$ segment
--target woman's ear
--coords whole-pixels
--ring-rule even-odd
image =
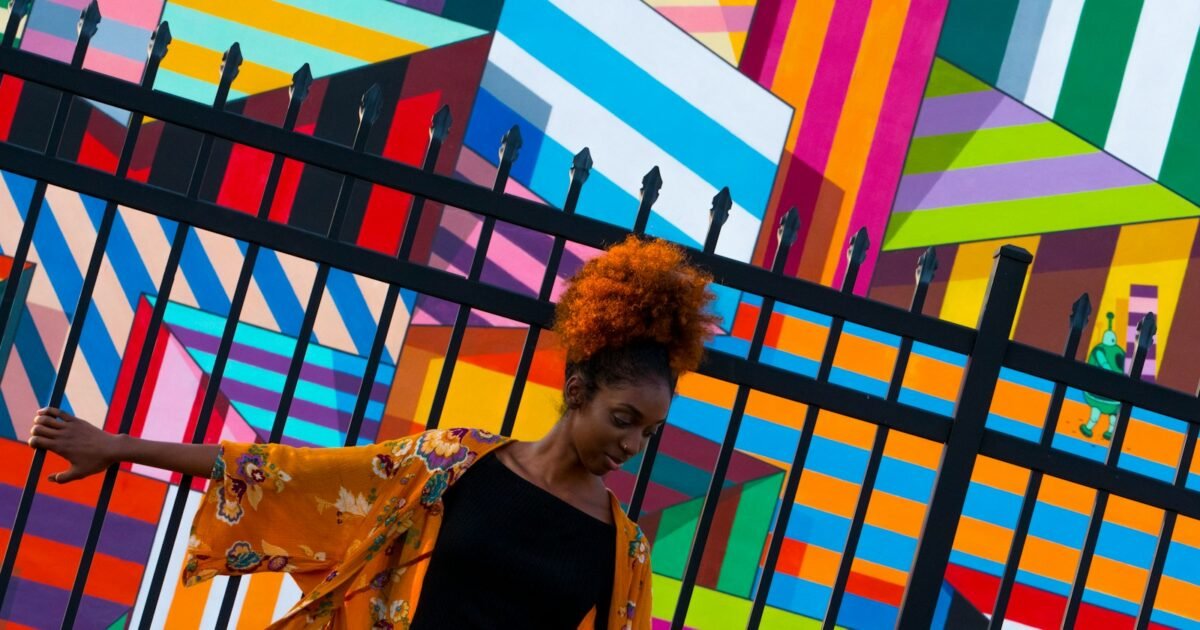
[[[572,410],[580,408],[583,404],[585,389],[582,377],[577,374],[572,374],[566,381],[564,385],[564,401],[567,408]]]

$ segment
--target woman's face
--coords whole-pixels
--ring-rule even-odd
[[[628,459],[641,452],[654,432],[665,422],[672,397],[668,384],[657,379],[649,379],[638,382],[600,386],[591,398],[577,405],[570,405],[572,400],[582,400],[583,384],[576,375],[568,379],[566,391],[570,412],[575,414],[572,430],[572,441],[585,468],[595,475],[605,475],[621,467]]]

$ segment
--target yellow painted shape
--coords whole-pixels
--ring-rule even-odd
[[[170,53],[163,59],[163,68],[214,85],[219,82],[223,52],[209,49],[181,40],[176,40],[171,42]],[[232,85],[232,89],[249,94],[255,94],[290,85],[292,78],[288,74],[246,59],[241,65],[237,76]]]
[[[963,244],[958,247],[939,318],[973,328],[977,325],[984,301],[996,251],[1003,245],[1010,244],[1024,248],[1035,256],[1040,239],[1039,235]],[[1021,297],[1022,304],[1029,277],[1027,274]]]
[[[847,242],[849,223],[852,217],[879,119],[886,90],[889,84],[910,6],[909,0],[891,0],[872,3],[828,160],[816,206],[818,215],[824,214],[823,208],[837,204],[836,212],[827,216],[835,222],[821,275],[821,283],[831,285],[844,250],[840,245]]]
[[[1153,284],[1158,287],[1157,328],[1157,368],[1167,350],[1169,333],[1175,314],[1184,277],[1198,224],[1196,219],[1125,225],[1121,229],[1102,297],[1096,307],[1091,342],[1092,346],[1100,342],[1107,325],[1105,312],[1117,310],[1118,300],[1128,300],[1131,286],[1135,284]],[[1129,317],[1120,317],[1114,323],[1119,343],[1124,344],[1126,335],[1123,327]]]
[[[700,32],[696,33],[689,33],[692,37],[730,64],[736,64],[736,59],[735,54],[731,44],[731,40],[726,32]]]
[[[512,376],[460,361],[456,366],[439,425],[444,428],[459,427],[479,428],[499,432],[512,384]],[[559,417],[557,409],[562,394],[556,389],[530,382],[526,386],[514,427],[513,437],[522,440],[539,440],[553,425]],[[415,421],[422,422],[428,418],[444,359],[440,358],[429,362],[416,408]]]
[[[407,55],[427,49],[424,45],[361,26],[271,0],[255,0],[251,3],[232,0],[170,0],[177,4],[227,20],[372,63]],[[172,55],[176,54],[172,43]]]

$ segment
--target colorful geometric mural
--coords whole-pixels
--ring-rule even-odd
[[[644,173],[658,165],[664,182],[647,231],[690,245],[703,242],[712,196],[728,185],[735,203],[717,252],[756,264],[772,259],[780,214],[797,205],[803,221],[786,273],[831,285],[841,281],[847,237],[864,226],[875,244],[859,276],[856,292],[907,307],[917,256],[933,244],[941,261],[924,312],[967,326],[977,323],[995,247],[1015,243],[1036,255],[1013,332],[1017,341],[1061,351],[1071,301],[1087,290],[1097,306],[1079,352],[1131,353],[1139,317],[1154,311],[1160,328],[1143,377],[1192,392],[1200,375],[1200,328],[1199,180],[1200,10],[1185,0],[895,0],[351,0],[335,3],[312,0],[100,0],[103,19],[84,67],[138,81],[150,33],[161,17],[175,35],[155,87],[203,103],[214,96],[222,52],[237,40],[245,57],[228,109],[272,125],[281,123],[292,72],[308,61],[316,78],[296,124],[302,133],[349,145],[362,92],[379,83],[385,103],[365,151],[410,164],[422,162],[433,112],[448,104],[454,121],[436,170],[490,187],[503,134],[517,124],[524,140],[505,192],[558,206],[566,196],[571,155],[588,146],[595,162],[576,211],[624,227],[632,226]],[[191,437],[247,244],[192,230],[144,384],[130,382],[176,225],[121,207],[104,260],[63,406],[114,431],[132,390],[140,391],[132,433],[166,441]],[[47,193],[9,331],[0,331],[0,448],[8,460],[0,506],[10,523],[31,452],[19,443],[53,382],[105,202],[52,186]],[[685,625],[703,630],[744,626],[806,406],[752,391]],[[813,628],[825,614],[876,430],[871,424],[822,411],[783,543],[762,628]],[[679,385],[640,520],[653,543],[655,629],[671,619],[688,550],[736,393],[731,384],[689,374]],[[206,439],[266,440],[317,267],[308,261],[265,250],[260,253]],[[837,621],[839,627],[882,628],[894,626],[941,453],[941,445],[891,432]],[[388,287],[334,269],[323,297],[283,441],[316,447],[341,445]],[[156,562],[170,501],[186,491],[189,520],[204,482],[180,489],[177,474],[129,466],[122,473],[79,619],[104,628],[141,615],[148,592],[144,568]],[[943,589],[936,628],[980,627],[990,614],[1029,471],[985,458],[976,466]],[[388,439],[422,430],[430,413],[457,305],[403,291],[359,441]],[[1095,496],[1092,491],[1048,476],[1042,486],[1007,614],[1014,627],[1057,627]],[[1155,544],[1162,512],[1113,498],[1106,513],[1079,619],[1080,627],[1131,627]],[[526,334],[525,325],[486,312],[471,313],[441,423],[499,429]],[[1200,523],[1180,518],[1167,559],[1151,627],[1200,627]],[[39,486],[29,548],[76,557],[99,485]],[[342,181],[337,174],[287,160],[268,216],[298,228],[325,233]],[[258,212],[271,155],[217,140],[199,197],[247,213]],[[415,236],[412,260],[465,276],[482,222],[470,212],[427,202]],[[492,238],[482,280],[528,296],[539,289],[552,242],[548,236],[500,222]],[[387,254],[396,253],[412,198],[407,193],[359,183],[350,197],[344,239]],[[181,192],[189,184],[200,137],[152,120],[144,125],[129,177]],[[769,326],[763,362],[800,374],[814,376],[831,321],[821,314],[778,304]],[[126,113],[81,101],[72,106],[59,155],[112,172],[125,137]],[[1183,445],[1183,422],[1134,409],[1119,466],[1157,479],[1172,480]],[[543,333],[516,416],[515,437],[535,440],[557,420],[564,365],[553,334]],[[883,396],[899,339],[847,324],[830,380]],[[72,575],[45,565],[23,550],[16,567],[22,603],[0,611],[14,627],[56,625]],[[965,357],[917,344],[899,400],[945,415],[952,413]],[[6,76],[0,84],[0,140],[42,149],[57,93]],[[987,426],[1029,440],[1039,439],[1051,383],[1005,370]],[[214,627],[226,582],[222,577],[185,590],[171,580],[156,605],[154,627]],[[58,60],[69,59],[81,0],[37,0],[19,45]],[[262,628],[301,596],[286,575],[260,574],[241,582],[231,625]],[[1071,389],[1054,427],[1053,447],[1100,462],[1106,452],[1104,414],[1090,436],[1081,431],[1097,408],[1088,395]],[[716,311],[725,318],[711,347],[744,356],[761,306],[760,298],[721,288]],[[0,172],[0,288],[26,214],[33,182]],[[596,250],[568,243],[555,291]],[[638,460],[606,479],[618,497],[629,498]],[[1200,457],[1186,480],[1200,490]],[[168,562],[169,581],[181,570],[177,553]]]

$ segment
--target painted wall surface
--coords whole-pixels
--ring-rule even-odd
[[[455,119],[436,171],[490,187],[503,133],[516,124],[525,139],[505,192],[557,206],[566,194],[571,156],[586,145],[596,161],[577,211],[631,227],[644,173],[658,165],[665,181],[648,232],[694,246],[703,240],[712,196],[728,185],[735,203],[717,252],[759,265],[773,257],[778,217],[795,205],[804,221],[786,272],[829,285],[840,284],[847,238],[865,226],[874,244],[855,290],[882,301],[908,303],[917,255],[935,245],[941,264],[925,312],[969,326],[978,318],[995,247],[1014,242],[1036,254],[1013,336],[1041,348],[1061,349],[1070,302],[1088,290],[1096,307],[1087,347],[1131,352],[1139,316],[1155,311],[1161,323],[1146,378],[1191,391],[1200,379],[1196,314],[1200,312],[1199,155],[1200,13],[1192,0],[514,0],[101,0],[103,22],[84,66],[136,82],[154,24],[169,19],[174,38],[156,88],[203,103],[212,100],[223,50],[237,40],[245,57],[229,108],[246,116],[279,125],[292,72],[308,61],[317,80],[298,117],[298,131],[349,145],[361,93],[377,82],[386,103],[366,151],[413,165],[422,160],[433,113],[448,104]],[[113,431],[135,393],[133,434],[164,440],[186,440],[194,428],[247,244],[193,230],[170,296],[157,290],[176,224],[120,208],[67,389],[66,408]],[[105,201],[50,187],[18,296],[20,318],[0,334],[0,503],[12,519],[31,453],[20,442],[54,378]],[[743,627],[806,406],[752,392],[687,619],[692,628]],[[764,628],[816,628],[825,612],[875,433],[870,423],[822,412],[769,598]],[[736,392],[732,385],[692,374],[681,381],[640,522],[653,542],[656,628],[671,617],[692,536]],[[265,250],[259,255],[207,439],[266,440],[317,267],[310,262]],[[893,626],[941,453],[940,445],[891,433],[837,624],[857,629]],[[323,299],[283,441],[297,446],[342,445],[388,287],[335,269]],[[135,466],[123,472],[82,606],[81,627],[118,627],[142,609],[171,500],[188,491],[191,517],[203,487],[179,488],[177,476]],[[427,420],[458,306],[404,290],[371,395],[360,443],[419,432]],[[980,623],[990,611],[1029,472],[985,458],[976,468],[946,579],[941,628]],[[17,568],[20,594],[0,615],[18,627],[53,626],[64,608],[99,482],[61,488],[42,484]],[[1008,616],[1027,627],[1057,627],[1092,504],[1092,491],[1050,477],[1043,483]],[[1116,499],[1110,502],[1079,619],[1089,627],[1132,627],[1162,512]],[[499,429],[526,329],[491,313],[472,312],[442,423]],[[1200,522],[1179,520],[1152,619],[1162,627],[1200,627]],[[246,212],[258,212],[271,155],[218,140],[203,178],[201,198]],[[342,179],[331,172],[287,161],[269,213],[272,220],[325,233]],[[489,248],[483,281],[530,296],[540,287],[552,241],[545,235],[500,223]],[[414,259],[465,276],[482,221],[462,210],[428,203],[416,233]],[[773,315],[762,360],[800,374],[814,376],[831,320],[820,313],[780,304]],[[358,183],[351,196],[344,239],[389,254],[398,247],[412,197],[402,192]],[[200,137],[153,120],[142,131],[129,176],[176,191],[187,187]],[[1134,409],[1120,467],[1159,479],[1172,480],[1183,445],[1183,421]],[[129,114],[104,105],[76,102],[59,155],[112,172]],[[883,395],[899,339],[849,324],[836,358],[833,382]],[[517,415],[516,437],[535,440],[556,421],[563,365],[552,335],[543,333]],[[957,396],[965,357],[918,344],[900,400],[949,416]],[[0,85],[0,139],[41,149],[58,94],[7,76]],[[1006,370],[988,426],[1031,440],[1039,436],[1053,384]],[[180,554],[174,554],[154,622],[171,627],[214,627],[225,579],[176,589]],[[81,0],[37,0],[19,46],[56,59],[69,59]],[[288,609],[301,593],[285,575],[260,574],[243,581],[233,619],[239,627],[261,627]],[[1108,417],[1083,432],[1096,407],[1083,392],[1068,391],[1053,447],[1102,461]],[[28,178],[0,172],[0,283],[5,282],[34,185]],[[720,287],[718,349],[745,355],[760,307],[760,298]],[[558,276],[564,278],[597,252],[569,243]],[[639,460],[606,479],[618,497],[630,496]],[[148,337],[149,310],[157,299],[169,300],[164,328]],[[149,378],[133,383],[135,357],[153,343]],[[1187,485],[1200,490],[1199,457]]]

